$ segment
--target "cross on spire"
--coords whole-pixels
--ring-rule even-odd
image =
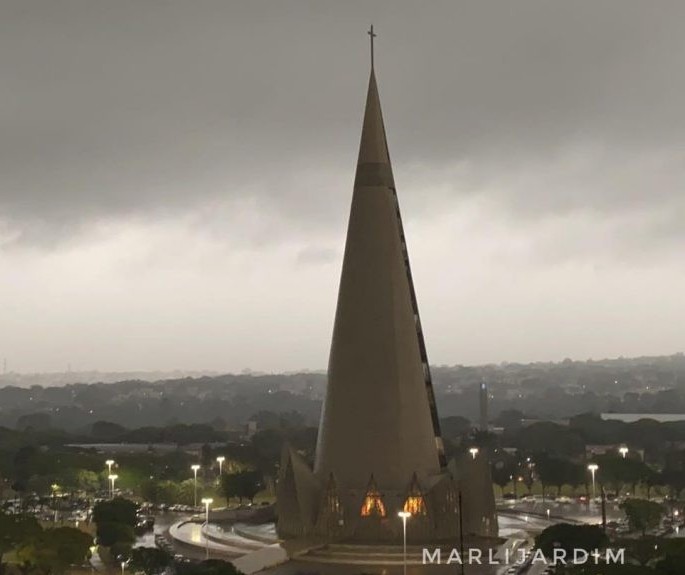
[[[372,70],[374,67],[374,39],[377,35],[374,32],[374,28],[372,23],[369,30],[367,33],[369,35],[370,39],[370,45],[371,65]]]

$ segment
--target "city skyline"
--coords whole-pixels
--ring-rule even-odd
[[[326,367],[359,126],[362,116],[370,21],[377,27],[376,61],[395,172],[430,361],[434,364],[475,364],[671,354],[684,350],[680,326],[685,319],[682,217],[685,213],[681,63],[685,41],[678,32],[685,6],[665,1],[658,11],[641,2],[573,3],[520,2],[502,18],[502,3],[439,3],[426,15],[411,3],[379,2],[362,5],[237,3],[121,2],[107,6],[78,1],[62,4],[2,1],[0,63],[8,79],[0,94],[0,246],[2,321],[0,356],[15,371],[131,370],[288,371]]]

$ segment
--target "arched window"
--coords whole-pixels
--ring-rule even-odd
[[[412,514],[413,515],[426,515],[427,511],[423,493],[418,482],[416,474],[414,474],[412,480],[409,491],[404,503],[403,510]]]
[[[325,510],[331,515],[338,515],[341,511],[341,506],[336,483],[333,474],[330,474],[325,496]]]
[[[377,488],[373,475],[372,475],[367,488],[366,494],[361,507],[360,515],[363,517],[369,517],[373,516],[382,517],[386,517],[386,509],[380,493]]]

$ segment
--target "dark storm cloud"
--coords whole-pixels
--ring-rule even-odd
[[[685,3],[679,0],[354,1],[248,0],[0,0],[0,250],[2,318],[0,352],[14,370],[54,370],[66,366],[99,369],[289,370],[326,365],[368,73],[368,25],[377,29],[377,76],[430,355],[437,364],[671,353],[682,349],[685,219],[684,113]]]
[[[3,0],[0,22],[0,217],[27,241],[68,236],[100,218],[141,216],[190,211],[209,203],[254,200],[258,206],[295,225],[329,218],[347,206],[367,73],[366,27],[373,19],[378,31],[378,73],[393,156],[399,176],[423,178],[427,187],[438,182],[439,174],[449,174],[447,194],[433,200],[447,203],[494,183],[493,198],[516,219],[587,208],[603,212],[639,209],[655,201],[682,209],[684,120],[682,113],[685,3],[680,2],[608,1],[430,2],[289,2]],[[408,186],[409,201],[422,190]]]

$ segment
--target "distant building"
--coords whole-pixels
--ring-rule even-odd
[[[601,455],[611,455],[609,454],[619,455],[621,448],[625,447],[625,444],[609,444],[605,445],[586,445],[586,456],[589,457]],[[633,455],[637,454],[641,460],[644,460],[644,449],[630,449],[629,453]]]
[[[552,423],[559,426],[568,427],[570,426],[570,419],[553,419],[531,418],[525,418],[521,420],[521,427],[529,427],[536,424],[543,423]]]
[[[485,382],[481,382],[479,390],[480,398],[479,402],[480,404],[480,431],[488,431],[489,427],[488,422],[488,402],[489,400],[487,384]]]
[[[249,439],[251,438],[257,433],[258,429],[258,422],[255,420],[249,420],[246,425],[245,434],[246,438]]]
[[[685,421],[685,414],[663,414],[643,413],[639,414],[631,413],[601,413],[601,419],[608,421],[620,421],[626,423],[633,423],[644,419],[653,420],[662,423]]]

